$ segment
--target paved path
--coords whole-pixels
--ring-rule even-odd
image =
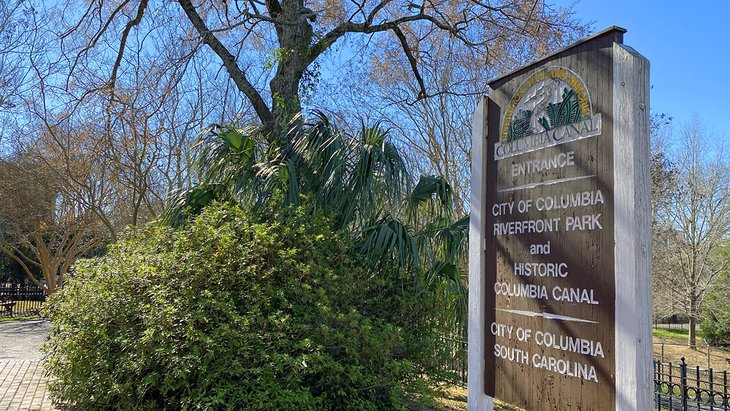
[[[42,363],[42,354],[40,348],[48,333],[50,326],[48,322],[40,320],[32,321],[16,321],[0,323],[0,411],[50,411],[54,409],[51,404],[46,389],[48,379],[44,374]]]

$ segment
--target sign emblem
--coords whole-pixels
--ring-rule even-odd
[[[495,146],[495,159],[500,159],[601,134],[601,114],[593,114],[589,94],[581,78],[569,69],[561,67],[545,67],[534,73],[523,82],[511,100],[503,119],[500,140]]]

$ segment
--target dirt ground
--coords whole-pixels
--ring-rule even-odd
[[[675,364],[679,364],[683,356],[688,366],[693,368],[698,366],[702,369],[712,368],[715,371],[730,371],[730,350],[726,350],[713,347],[708,348],[702,341],[698,341],[697,348],[693,349],[688,347],[685,338],[661,337],[654,337],[653,351],[655,359]]]

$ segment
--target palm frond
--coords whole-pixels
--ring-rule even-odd
[[[406,207],[409,218],[412,222],[416,221],[420,208],[425,207],[425,211],[427,215],[446,218],[450,220],[453,216],[454,204],[454,199],[453,192],[450,185],[443,177],[435,176],[421,176],[418,182],[414,188],[408,195],[406,201]]]
[[[434,232],[434,236],[439,246],[439,257],[453,262],[460,261],[466,261],[467,253],[470,216],[466,216],[461,219],[451,224],[438,229]]]
[[[360,133],[360,142],[354,155],[354,163],[349,180],[350,196],[352,200],[346,206],[343,212],[344,221],[353,222],[359,217],[362,221],[369,221],[374,216],[379,214],[384,206],[390,209],[399,207],[403,194],[403,190],[408,187],[407,172],[405,162],[395,146],[387,140],[388,130],[377,125],[373,127],[362,127]]]
[[[361,252],[376,266],[395,263],[398,267],[405,268],[416,268],[420,267],[420,257],[416,240],[409,231],[408,227],[399,221],[393,218],[384,218],[365,228],[363,232],[363,240],[360,247]]]
[[[187,190],[182,190],[171,193],[167,205],[163,211],[161,219],[163,223],[174,227],[178,227],[188,221],[190,217],[198,214],[202,209],[215,201],[224,199],[224,187],[217,185],[200,184]]]
[[[444,285],[447,298],[451,298],[452,309],[456,316],[457,323],[464,324],[467,318],[468,302],[468,290],[466,286],[466,281],[463,274],[458,265],[450,262],[436,261],[427,272],[427,280],[430,285],[437,283]]]
[[[343,134],[332,125],[323,113],[316,112],[316,121],[307,124],[305,131],[297,135],[294,141],[294,151],[299,160],[298,167],[301,178],[301,192],[309,194],[316,208],[322,210],[328,215],[341,211],[348,200],[348,192],[344,183],[347,176],[348,161],[347,156],[348,149]]]
[[[177,193],[171,198],[163,220],[169,224],[182,224],[213,201],[233,201],[246,206],[264,218],[273,210],[286,210],[305,201],[311,211],[329,216],[334,230],[348,230],[356,240],[358,249],[367,259],[373,270],[384,275],[393,270],[408,275],[413,284],[440,287],[457,310],[462,310],[466,296],[462,272],[459,268],[464,266],[469,217],[453,222],[454,196],[451,188],[445,179],[435,176],[421,176],[412,190],[405,161],[389,137],[389,130],[378,123],[372,126],[362,125],[355,135],[341,132],[323,113],[315,112],[312,121],[304,121],[302,117],[295,118],[281,138],[265,134],[262,128],[254,126],[239,128],[215,125],[201,135],[196,145],[198,158],[195,164],[200,183],[187,191]]]

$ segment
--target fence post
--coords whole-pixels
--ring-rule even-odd
[[[713,370],[710,368],[708,368],[709,378],[709,397],[708,395],[710,406],[710,411],[714,411],[714,400],[715,398],[714,393],[713,374]]]
[[[701,392],[702,394],[701,388],[702,388],[700,368],[699,366],[696,366],[695,383],[692,385],[695,385],[696,389],[695,394],[695,401],[697,405],[698,408],[700,408],[701,400]]]
[[[661,411],[661,379],[662,381],[661,372],[661,362],[657,361],[653,361],[654,367],[654,377],[655,379],[654,384],[654,388],[656,396],[655,401],[655,408]]]
[[[687,404],[687,366],[685,361],[685,357],[681,357],[680,371],[681,379],[680,383],[682,406],[683,411],[688,411]]]
[[[664,342],[662,339],[661,346],[661,361],[664,362]]]
[[[674,387],[673,382],[673,376],[674,372],[673,369],[673,365],[670,361],[669,364],[669,372],[668,376],[669,382],[669,393],[668,397],[669,401],[669,410],[673,410]]]
[[[726,370],[722,372],[722,382],[723,390],[725,393],[725,403],[722,405],[726,406],[730,406],[730,400],[728,399],[727,392],[727,370]]]

